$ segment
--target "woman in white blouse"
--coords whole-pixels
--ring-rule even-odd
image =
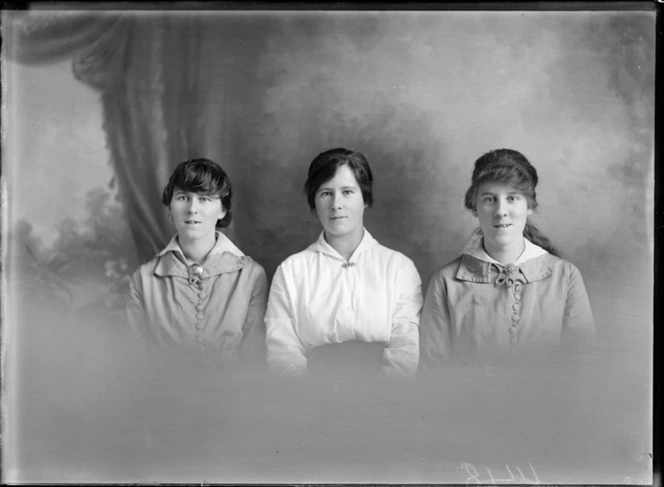
[[[373,176],[367,160],[361,153],[339,147],[319,154],[310,165],[305,190],[311,210],[315,212],[323,228],[318,240],[304,250],[289,257],[278,267],[271,286],[265,320],[266,328],[267,361],[271,371],[287,376],[306,375],[310,359],[322,350],[342,350],[341,343],[362,342],[377,345],[381,353],[382,370],[389,376],[412,377],[417,371],[419,355],[419,321],[422,304],[421,281],[413,262],[402,254],[380,245],[363,226],[363,211],[373,203],[372,189]]]

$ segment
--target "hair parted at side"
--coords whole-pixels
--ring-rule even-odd
[[[197,158],[180,163],[175,169],[162,193],[162,203],[166,206],[170,206],[173,194],[176,189],[189,192],[218,196],[226,213],[223,219],[217,221],[216,226],[220,228],[228,227],[232,219],[231,207],[232,193],[232,187],[229,177],[219,164],[205,158]]]
[[[361,191],[364,203],[371,208],[373,201],[372,187],[373,181],[373,175],[367,159],[362,153],[344,148],[334,148],[321,153],[313,159],[309,167],[307,180],[304,185],[304,191],[307,196],[309,207],[313,210],[315,207],[315,195],[320,186],[334,177],[338,169],[344,165],[348,165],[354,174]]]
[[[536,195],[536,187],[539,180],[537,171],[526,157],[516,150],[503,148],[490,151],[482,155],[475,161],[471,184],[466,193],[464,202],[467,209],[476,210],[477,193],[480,186],[485,183],[500,183],[509,185],[524,196],[527,200],[529,209],[536,211],[538,207]],[[541,233],[537,228],[528,221],[524,229],[524,236],[533,243],[543,248],[553,255],[561,257],[561,253],[546,236]]]

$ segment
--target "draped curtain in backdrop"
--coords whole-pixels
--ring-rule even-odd
[[[204,32],[213,33],[212,29],[203,30],[201,14],[181,12],[176,15],[152,12],[148,14],[112,12],[33,12],[9,12],[4,16],[3,34],[8,59],[24,64],[47,64],[72,58],[74,77],[100,91],[103,114],[103,124],[119,194],[124,205],[139,259],[145,262],[166,244],[172,233],[172,227],[160,199],[161,192],[175,164],[192,157],[220,158],[223,154],[224,98],[223,76],[224,62],[213,38],[211,48],[202,49]],[[215,55],[219,62],[210,64],[210,54]],[[207,53],[208,60],[200,59]]]

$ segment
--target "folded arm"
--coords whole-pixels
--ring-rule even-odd
[[[270,371],[283,376],[296,376],[305,375],[307,370],[307,360],[305,354],[305,349],[297,335],[294,326],[295,318],[291,308],[291,298],[283,268],[280,266],[275,274],[270,290],[265,319],[266,333],[267,361]]]
[[[449,357],[451,345],[450,334],[450,318],[447,300],[442,280],[438,275],[434,275],[431,279],[427,292],[422,313],[420,333],[421,369],[425,370],[441,366]]]
[[[417,372],[419,359],[419,326],[422,303],[421,280],[415,267],[410,260],[404,269],[399,283],[398,300],[392,316],[392,325],[390,342],[384,353],[384,358],[387,363],[384,367],[385,374],[392,377],[404,377],[411,378],[415,376]]]
[[[242,330],[243,339],[242,344],[241,355],[243,362],[249,362],[264,365],[266,352],[265,347],[265,337],[266,337],[264,320],[266,311],[268,292],[267,278],[265,272],[262,267],[258,267],[251,291],[251,295],[244,324]]]

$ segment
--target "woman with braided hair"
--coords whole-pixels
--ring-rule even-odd
[[[433,367],[449,362],[463,362],[544,352],[567,346],[577,347],[595,336],[595,329],[590,305],[580,272],[573,264],[561,258],[560,253],[544,235],[529,221],[529,216],[538,208],[535,189],[538,182],[537,171],[521,153],[508,149],[497,149],[482,155],[475,163],[471,185],[465,195],[465,205],[479,221],[479,228],[458,257],[434,274],[428,288],[421,320],[421,364],[425,367]]]

